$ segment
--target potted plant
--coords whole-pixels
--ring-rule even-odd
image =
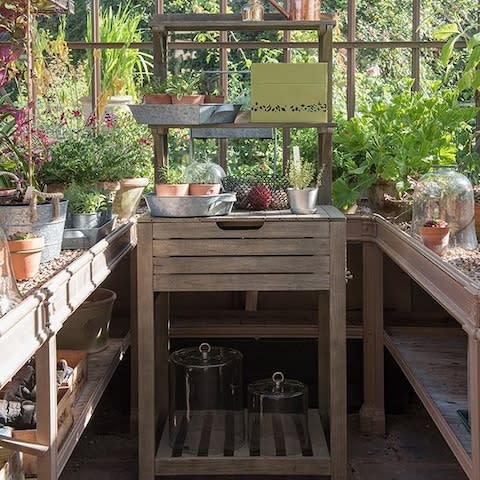
[[[323,172],[323,166],[318,173],[315,180],[315,167],[313,163],[301,161],[298,147],[294,147],[293,152],[293,161],[290,162],[288,176],[290,187],[287,191],[291,212],[297,214],[310,214],[315,212],[317,207],[318,188],[321,184],[321,179]]]
[[[218,165],[212,162],[192,162],[187,167],[185,173],[185,179],[189,184],[189,195],[218,195],[221,187],[221,176],[219,176]]]
[[[140,25],[143,20],[143,13],[131,2],[127,2],[115,10],[111,7],[100,9],[99,24],[100,42],[120,42],[125,44],[123,48],[102,49],[101,56],[102,73],[101,78],[101,95],[98,101],[99,108],[101,115],[106,111],[122,112],[129,113],[128,105],[137,94],[136,80],[141,80],[146,77],[151,66],[151,55],[136,48],[131,48],[128,44],[142,42],[142,37]],[[93,42],[93,36],[91,14],[90,10],[87,15],[86,23],[87,27],[86,42]],[[84,114],[87,118],[91,113],[91,107],[92,101],[91,97],[84,97],[83,102]],[[91,84],[93,64],[90,57],[86,71],[86,78],[89,85]]]
[[[219,104],[224,102],[225,98],[221,84],[218,75],[214,76],[205,74],[202,81],[203,86],[203,90],[205,94],[204,103],[209,104]]]
[[[71,226],[75,228],[87,229],[99,227],[108,220],[107,214],[109,207],[107,195],[104,191],[88,187],[82,187],[74,183],[65,191],[65,198],[69,201],[68,210],[70,214]]]
[[[198,75],[192,74],[188,76],[185,74],[178,74],[180,75],[171,76],[167,81],[166,92],[171,95],[172,104],[203,104],[205,96],[198,93],[200,89],[200,79]]]
[[[441,256],[445,253],[448,247],[449,241],[450,229],[447,222],[443,220],[431,219],[433,220],[427,220],[420,229],[420,235],[425,246],[436,253]]]
[[[185,176],[183,170],[178,165],[177,167],[169,165],[169,166],[160,167],[159,172],[159,182],[155,184],[155,192],[156,196],[185,196],[189,194],[189,184],[185,182]]]
[[[161,81],[158,77],[154,77],[152,80],[143,86],[143,104],[172,104],[171,96],[166,92],[167,85],[167,81]]]
[[[31,232],[24,232],[18,231],[8,236],[8,245],[11,256],[13,270],[16,280],[20,281],[27,280],[34,277],[38,273],[42,253],[45,243],[43,236],[39,236]]]

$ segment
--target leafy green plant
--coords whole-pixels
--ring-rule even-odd
[[[142,13],[133,5],[131,1],[127,1],[124,5],[115,10],[111,7],[100,9],[100,22],[99,26],[101,42],[121,42],[127,44],[121,48],[102,49],[101,57],[102,71],[102,96],[99,103],[101,106],[106,104],[107,98],[112,95],[137,95],[136,80],[140,82],[147,76],[151,66],[151,55],[131,47],[130,43],[141,42],[142,35],[139,27],[143,18]],[[91,17],[91,13],[87,14],[87,24],[86,41],[91,42],[93,38]],[[87,70],[87,79],[91,84],[92,61],[90,58]]]
[[[188,76],[186,73],[182,73],[178,75],[173,75],[167,79],[166,93],[167,93],[180,99],[188,95],[195,95],[199,93],[200,87],[200,79],[199,75],[193,73]]]
[[[176,166],[168,165],[169,166],[159,167],[159,178],[161,183],[172,184],[172,185],[185,183],[185,177],[184,170],[180,166]]]
[[[147,94],[151,94],[166,93],[167,85],[167,80],[161,80],[157,77],[153,77],[146,83],[142,87],[140,91],[143,95]]]
[[[459,92],[455,89],[440,89],[440,83],[432,84],[429,91],[411,93],[411,80],[402,84],[403,90],[393,93],[388,89],[384,89],[384,95],[374,100],[371,106],[361,108],[358,116],[340,122],[334,138],[334,178],[333,189],[334,203],[341,208],[351,205],[372,185],[378,180],[394,182],[399,193],[410,188],[410,178],[414,179],[427,172],[433,164],[453,164],[472,154],[472,123],[478,109],[460,105],[457,99]]]
[[[463,29],[460,24],[454,23],[449,23],[440,27],[434,31],[434,36],[437,40],[446,41],[445,45],[442,47],[440,59],[443,65],[450,68],[456,41],[463,40],[466,45],[467,59],[458,83],[458,90],[461,92],[466,89],[470,89],[477,90],[480,86],[480,72],[478,69],[480,62],[480,37],[478,33],[478,24],[470,24],[467,28]]]
[[[68,209],[71,213],[80,214],[91,214],[108,210],[108,200],[107,195],[104,191],[88,187],[83,187],[73,183],[65,192],[65,198],[69,201],[68,205]]]

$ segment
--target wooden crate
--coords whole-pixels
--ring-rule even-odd
[[[57,362],[61,359],[65,359],[69,366],[73,368],[73,373],[62,385],[62,387],[68,387],[68,389],[72,394],[75,402],[87,380],[88,376],[88,364],[87,360],[88,352],[81,350],[62,350],[60,348],[57,352]]]
[[[21,454],[18,452],[3,448],[0,447],[0,480],[24,480],[23,468],[22,467]]]
[[[58,419],[57,428],[57,446],[60,447],[73,424],[73,405],[80,394],[83,387],[87,380],[87,352],[74,350],[57,350],[57,359],[65,359],[69,366],[73,368],[73,373],[59,388],[57,394],[57,415]],[[37,459],[34,455],[23,454],[23,470],[26,476],[36,476],[37,470]],[[29,429],[25,430],[13,430],[12,434],[13,438],[24,441],[31,442],[37,442],[36,429]]]
[[[57,412],[58,418],[57,443],[57,447],[61,446],[73,424],[73,414],[72,409],[74,401],[74,396],[67,385],[59,388],[57,396]],[[26,477],[36,476],[37,470],[37,459],[34,455],[23,454],[23,469]],[[13,430],[12,437],[16,439],[28,442],[37,442],[36,429],[29,429],[27,430]]]
[[[292,290],[303,289],[318,290],[328,288],[330,263],[330,223],[328,218],[320,222],[318,216],[300,220],[294,215],[278,218],[253,216],[249,217],[227,218],[185,219],[181,222],[156,219],[153,225],[153,255],[154,291],[216,291],[225,290],[234,291],[251,290],[254,284],[256,290]]]

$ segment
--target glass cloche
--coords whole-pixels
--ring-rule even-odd
[[[169,360],[170,396],[169,429],[170,443],[172,447],[182,448],[183,453],[196,455],[208,452],[209,455],[223,455],[227,444],[232,451],[241,447],[245,440],[245,418],[243,406],[242,371],[243,354],[231,348],[212,346],[203,342],[200,346],[178,350],[171,354]],[[209,442],[206,441],[206,431],[209,431]]]
[[[412,229],[414,234],[419,235],[421,227],[433,221],[443,221],[448,224],[450,231],[450,238],[449,243],[450,247],[461,247],[468,250],[475,250],[478,244],[475,230],[474,197],[472,184],[467,177],[457,171],[455,166],[434,166],[432,171],[422,176],[416,186],[413,196],[413,208]]]

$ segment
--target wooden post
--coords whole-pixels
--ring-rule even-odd
[[[480,340],[473,335],[468,335],[468,361],[467,365],[468,373],[468,387],[469,409],[469,417],[471,428],[472,470],[472,476],[470,480],[480,480],[480,406],[479,402],[480,396]]]
[[[154,460],[156,443],[155,438],[155,376],[154,367],[155,363],[154,320],[153,266],[152,239],[153,224],[138,222],[138,248],[143,254],[138,255],[137,268],[137,302],[140,307],[137,314],[137,336],[139,348],[137,361],[138,367],[138,437],[139,480],[154,480]]]
[[[360,417],[361,431],[379,434],[385,434],[384,387],[384,357],[383,334],[383,254],[376,244],[366,240],[363,244],[363,326],[364,386],[364,402],[360,411]]]
[[[347,409],[346,352],[346,281],[345,277],[346,251],[346,222],[335,221],[330,224],[331,231],[330,242],[330,290],[329,294],[330,352],[330,445],[332,480],[347,480],[347,417],[346,413]]]
[[[37,442],[50,448],[47,453],[38,457],[38,479],[43,480],[56,479],[58,475],[57,472],[57,389],[56,366],[57,362],[56,353],[56,336],[51,336],[40,348],[36,354],[36,374],[37,396]]]

